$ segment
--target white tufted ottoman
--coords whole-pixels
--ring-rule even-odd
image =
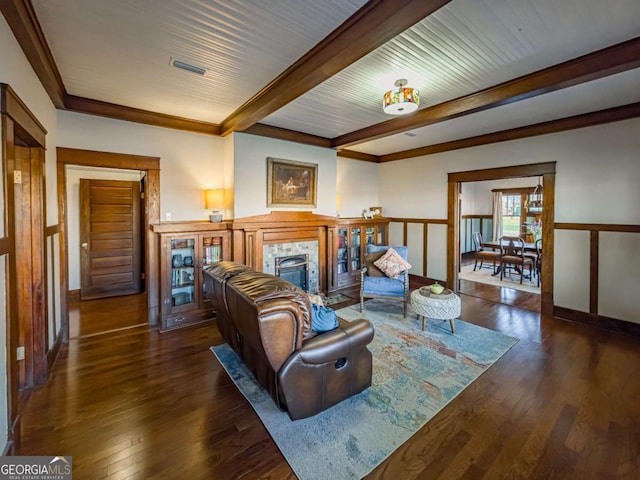
[[[460,316],[461,308],[461,299],[450,290],[446,289],[440,294],[435,294],[431,293],[429,287],[423,287],[412,292],[410,298],[410,303],[418,318],[422,317],[422,330],[424,331],[426,318],[430,318],[444,320],[449,320],[452,332],[455,333],[454,320]]]

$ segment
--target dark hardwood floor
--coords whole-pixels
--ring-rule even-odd
[[[146,309],[147,298],[146,293],[136,294],[136,295],[112,297],[96,300],[69,302],[69,332],[70,338],[84,337],[146,324],[148,320]]]
[[[636,339],[549,317],[524,309],[462,294],[462,319],[519,338],[518,343],[367,477],[371,479],[640,479],[640,342]],[[49,384],[33,392],[23,413],[21,455],[73,455],[74,479],[291,479],[295,477],[255,413],[208,349],[222,341],[214,323],[161,334],[156,329],[144,326],[71,340],[62,350]],[[141,307],[133,302],[129,307],[132,315]]]

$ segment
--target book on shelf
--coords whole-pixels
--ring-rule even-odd
[[[208,265],[209,264],[217,263],[221,260],[222,248],[220,244],[216,244],[212,243],[211,245],[204,247],[204,263]],[[217,239],[212,239],[215,240]]]

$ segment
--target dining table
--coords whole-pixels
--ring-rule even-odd
[[[499,250],[501,247],[501,241],[487,241],[483,242],[483,246],[490,248],[494,250]],[[535,243],[524,242],[524,252],[537,252]],[[509,246],[509,241],[503,239],[502,243],[505,247]],[[515,242],[519,245],[516,246],[520,246],[519,242]]]
[[[493,241],[483,242],[483,246],[490,248],[493,250],[500,250],[501,244],[507,248],[511,242],[507,240],[503,240],[501,241]],[[536,243],[525,242],[523,247],[525,252],[537,253]],[[495,276],[499,275],[502,269],[501,263],[496,270],[497,271],[491,275]],[[520,242],[515,242],[519,248],[520,246]],[[519,269],[516,266],[516,270],[520,273]]]

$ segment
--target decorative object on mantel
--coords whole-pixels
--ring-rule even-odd
[[[373,207],[377,209],[372,210],[371,208],[367,209],[363,209],[362,213],[362,217],[366,219],[380,218],[381,214],[381,210],[375,207]]]
[[[402,115],[410,113],[417,110],[420,102],[419,93],[417,89],[405,87],[408,83],[406,79],[398,79],[394,84],[396,88],[389,91],[384,94],[383,103],[383,107],[384,113],[392,115]]]
[[[382,207],[378,206],[374,206],[376,207],[369,207],[369,210],[374,214],[373,218],[380,218],[383,216],[382,211]]]
[[[316,206],[317,194],[317,172],[318,166],[317,164],[267,157],[267,207]]]
[[[224,205],[224,189],[209,189],[205,191],[205,205],[207,210],[212,210],[212,214],[208,216],[211,222],[222,222],[223,214],[217,209]]]

